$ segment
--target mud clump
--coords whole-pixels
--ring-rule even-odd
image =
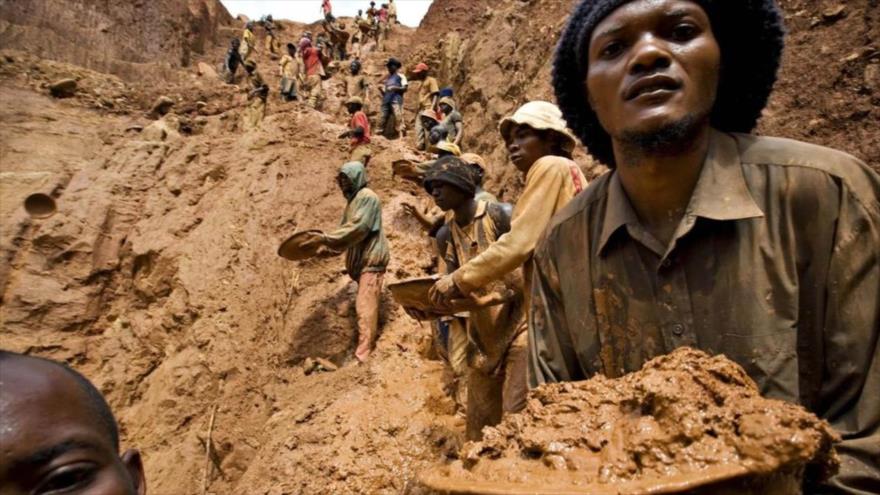
[[[539,487],[543,490],[597,489],[596,494],[627,487],[622,493],[666,491],[668,486],[685,486],[690,489],[742,477],[766,477],[785,473],[799,492],[801,476],[809,483],[822,481],[835,473],[839,463],[832,444],[840,439],[829,424],[797,405],[761,397],[757,387],[741,367],[721,355],[713,357],[688,347],[650,361],[639,371],[614,380],[599,375],[587,381],[542,385],[531,392],[526,410],[506,417],[498,426],[485,429],[483,441],[466,443],[461,452],[461,459],[446,467],[442,476],[429,480],[431,487],[484,482],[500,485]]]

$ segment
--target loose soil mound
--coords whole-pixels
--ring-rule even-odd
[[[674,483],[688,482],[693,486],[741,475],[767,475],[781,471],[797,473],[806,465],[807,479],[822,479],[836,471],[838,462],[831,443],[840,439],[828,424],[797,405],[761,397],[757,387],[741,367],[722,356],[711,357],[700,351],[684,348],[650,361],[641,370],[618,379],[597,376],[587,381],[544,385],[531,392],[527,407],[522,413],[507,416],[499,426],[485,429],[483,441],[467,443],[462,449],[461,460],[452,464],[447,472],[452,479],[528,485],[531,490],[562,490],[588,486],[603,492],[602,486],[627,487],[626,493],[656,490]]]

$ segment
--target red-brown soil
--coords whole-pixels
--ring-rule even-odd
[[[664,493],[664,487],[688,484],[704,493],[713,493],[705,486],[740,477],[759,477],[781,472],[794,473],[792,477],[820,481],[835,473],[839,463],[831,444],[841,439],[826,422],[797,405],[761,397],[758,388],[741,367],[723,356],[712,357],[701,351],[681,347],[670,354],[652,359],[641,370],[613,380],[600,375],[586,381],[542,385],[532,391],[524,411],[506,416],[498,426],[484,429],[484,440],[465,444],[460,459],[430,478],[432,486],[472,485],[504,486],[547,493]]]
[[[99,9],[99,2],[86,2],[95,14],[73,28],[56,2],[23,2],[43,9],[38,21],[15,1],[0,7],[0,44],[25,51],[0,52],[0,223],[0,317],[1,347],[68,361],[95,381],[110,401],[121,423],[124,445],[141,447],[153,495],[201,494],[208,423],[216,406],[210,493],[401,493],[422,469],[458,454],[464,427],[446,393],[442,364],[427,358],[429,329],[408,318],[386,295],[376,357],[368,366],[346,366],[355,341],[353,291],[339,258],[290,263],[275,256],[278,243],[297,228],[331,228],[339,222],[344,202],[332,179],[347,155],[347,144],[336,137],[344,128],[339,78],[328,81],[329,99],[322,113],[277,100],[277,65],[261,52],[256,59],[272,90],[266,119],[260,131],[241,133],[238,124],[245,98],[241,90],[195,73],[195,62],[218,65],[230,37],[240,32],[222,9],[187,15],[178,2],[162,1]],[[489,189],[513,200],[521,180],[507,163],[496,129],[498,119],[529,98],[550,99],[548,63],[571,0],[498,0],[478,16],[458,21],[467,28],[447,39],[448,16],[472,13],[474,2],[437,0],[420,30],[398,30],[388,50],[368,56],[367,72],[378,79],[385,56],[400,55],[408,66],[423,58],[437,66],[442,84],[455,87],[466,121],[465,149],[483,153],[490,161]],[[783,72],[760,132],[833,145],[878,166],[880,102],[877,1],[846,1],[844,15],[833,21],[821,17],[834,2],[783,1],[791,32]],[[426,199],[419,190],[391,178],[390,162],[406,152],[405,143],[378,138],[369,176],[385,207],[383,216],[393,251],[389,280],[427,273],[432,264],[427,244],[400,203]],[[47,219],[30,218],[21,203],[32,191],[53,195],[59,211]],[[75,97],[58,101],[48,96],[47,84],[64,76],[80,80]],[[304,375],[301,362],[312,355],[344,365],[339,371]],[[160,93],[175,101],[172,114],[154,123],[145,113]],[[127,16],[131,8],[147,29],[117,19],[103,32],[100,22]],[[286,24],[282,41],[296,40],[304,25]],[[591,175],[600,172],[581,151],[576,158]],[[74,48],[37,44],[43,40],[67,40]],[[134,49],[98,50],[118,44]],[[154,43],[156,32],[169,44]]]

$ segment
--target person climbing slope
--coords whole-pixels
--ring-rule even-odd
[[[447,130],[448,136],[447,140],[460,147],[463,136],[463,118],[460,112],[456,108],[455,101],[450,97],[444,97],[439,100],[438,106],[443,116],[441,123]]]
[[[249,87],[247,98],[250,103],[243,115],[243,130],[251,130],[259,127],[265,115],[267,98],[269,89],[262,76],[257,70],[257,63],[253,60],[248,60],[245,65]]]
[[[428,65],[422,62],[416,65],[413,71],[413,80],[421,81],[419,89],[418,100],[418,106],[415,124],[417,149],[422,150],[427,149],[428,134],[431,128],[423,125],[425,118],[433,118],[436,123],[437,118],[433,115],[437,107],[439,90],[439,85],[436,78],[430,75],[430,70]]]
[[[502,303],[469,311],[466,320],[465,354],[468,369],[467,384],[467,420],[466,433],[468,440],[480,440],[483,427],[498,424],[504,412],[516,412],[525,403],[526,385],[525,377],[527,358],[525,348],[513,345],[519,334],[525,332],[523,292],[521,271],[515,270],[501,280],[471,293],[478,299]],[[445,254],[446,273],[451,273],[464,263],[483,252],[502,235],[510,231],[511,205],[504,203],[478,201],[475,197],[477,189],[473,167],[459,158],[443,157],[429,170],[423,184],[425,189],[434,199],[436,205],[446,213],[445,228],[450,234],[438,233],[437,237],[440,251]]]
[[[346,106],[349,113],[352,116],[349,125],[349,130],[343,133],[338,137],[342,139],[347,138],[351,138],[351,155],[349,161],[362,163],[365,167],[368,166],[370,158],[372,153],[369,145],[370,141],[370,126],[369,121],[366,115],[363,111],[363,100],[359,97],[354,96],[349,98],[346,102]]]
[[[230,47],[224,60],[224,67],[225,79],[227,83],[231,84],[235,82],[235,78],[238,68],[243,62],[240,52],[240,40],[237,38],[233,38],[230,43]]]
[[[389,247],[382,225],[382,209],[381,202],[377,194],[367,186],[367,175],[364,165],[359,162],[350,162],[343,165],[337,177],[337,184],[348,202],[342,218],[342,225],[336,230],[314,241],[336,251],[346,250],[346,270],[351,279],[358,283],[358,290],[356,298],[356,307],[358,326],[358,340],[355,357],[360,364],[366,362],[371,354],[378,327],[380,299],[383,277],[390,259]]]
[[[291,43],[286,44],[287,54],[281,58],[279,65],[281,76],[281,97],[286,101],[297,100],[297,88],[301,83],[303,79],[303,62],[297,55],[296,46]]]
[[[346,90],[346,95],[348,98],[357,97],[361,99],[362,103],[362,108],[365,114],[368,110],[367,106],[369,93],[369,83],[366,77],[362,72],[362,63],[357,59],[351,61],[349,68],[351,73],[346,78],[345,82]]]
[[[254,29],[254,25],[253,21],[247,21],[242,34],[239,51],[242,62],[246,62],[255,49],[256,39],[253,29]]]
[[[322,79],[325,74],[324,64],[330,62],[321,49],[320,44],[316,47],[312,45],[311,39],[305,38],[301,42],[301,54],[303,58],[305,71],[305,79],[302,90],[302,95],[305,100],[307,105],[313,108],[319,108],[323,99],[323,90]]]
[[[480,254],[437,282],[430,291],[431,299],[439,306],[474,291],[522,266],[526,287],[531,287],[531,259],[534,248],[553,215],[563,207],[588,184],[576,163],[570,159],[575,145],[575,138],[567,128],[559,108],[549,102],[533,101],[523,105],[512,115],[502,120],[499,130],[506,143],[510,159],[525,177],[525,186],[521,197],[514,209],[510,231]],[[515,345],[524,347],[526,342],[524,333]]]
[[[403,112],[404,98],[403,96],[407,88],[407,80],[399,71],[402,65],[401,62],[394,58],[389,58],[386,64],[388,73],[379,89],[382,98],[381,117],[379,128],[386,137],[390,137],[389,128],[390,119],[394,118],[394,127],[399,137],[405,136],[405,125]]]

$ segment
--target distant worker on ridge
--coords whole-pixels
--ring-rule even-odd
[[[241,42],[239,52],[240,53],[242,62],[246,62],[253,51],[256,43],[256,38],[253,29],[255,24],[251,21],[247,21],[241,38]]]
[[[370,146],[370,126],[369,121],[366,115],[363,111],[363,101],[360,97],[352,96],[346,102],[346,106],[349,113],[352,116],[349,125],[349,130],[341,134],[339,138],[351,138],[351,153],[349,161],[362,163],[365,167],[369,165],[369,161],[372,153]]]
[[[415,124],[417,149],[424,150],[427,148],[427,139],[430,128],[423,126],[423,120],[430,117],[430,113],[433,113],[437,107],[439,91],[439,85],[437,79],[430,75],[430,70],[428,65],[421,61],[413,70],[413,80],[421,81],[418,97],[418,107]]]
[[[441,124],[448,130],[448,140],[460,147],[463,136],[463,119],[461,114],[456,108],[455,101],[450,97],[444,97],[439,100],[438,106],[444,116]]]
[[[224,62],[225,81],[230,84],[234,83],[236,74],[238,68],[243,62],[240,52],[240,40],[237,38],[233,38],[230,43],[230,47],[226,55]]]
[[[287,54],[282,57],[279,64],[281,77],[281,97],[286,101],[296,100],[298,97],[297,87],[303,82],[303,61],[297,56],[296,47],[293,43],[286,44]]]
[[[306,38],[302,43],[301,53],[303,57],[306,77],[302,89],[302,96],[305,100],[307,105],[313,108],[319,108],[323,99],[323,90],[322,79],[325,74],[324,63],[329,61],[321,49],[320,41],[318,47],[313,47],[311,41]]]
[[[389,119],[394,118],[395,124],[395,129],[400,138],[405,136],[405,124],[403,110],[404,94],[407,88],[407,80],[399,71],[402,65],[401,62],[394,58],[390,58],[385,65],[389,74],[385,77],[383,85],[379,89],[382,96],[381,118],[379,126],[382,133],[389,138],[388,129]]]
[[[244,63],[250,88],[247,94],[247,98],[250,103],[243,115],[243,130],[250,130],[258,128],[265,115],[267,98],[269,89],[260,73],[256,70],[257,64],[252,59]]]

